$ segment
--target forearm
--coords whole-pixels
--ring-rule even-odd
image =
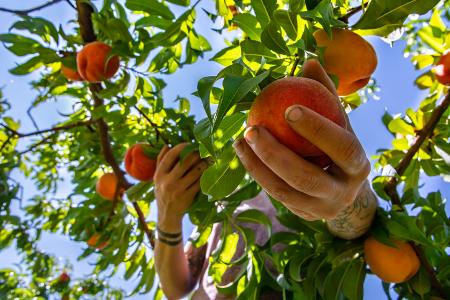
[[[364,234],[369,229],[375,214],[378,204],[376,196],[371,189],[368,181],[366,181],[360,191],[353,204],[346,208],[334,219],[327,222],[327,226],[331,233],[336,236],[345,239],[354,239]]]
[[[183,247],[183,242],[173,246],[166,244],[157,239],[154,253],[156,270],[158,274],[163,291],[168,299],[179,299],[184,297],[191,291],[194,286],[190,272],[187,258],[186,258]],[[162,231],[171,232],[181,232],[182,228],[182,220],[163,220],[159,219],[158,224]]]

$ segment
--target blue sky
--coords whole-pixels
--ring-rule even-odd
[[[409,60],[404,58],[402,50],[404,46],[403,42],[395,43],[393,49],[378,38],[367,38],[375,48],[378,56],[378,66],[374,75],[381,90],[377,94],[381,100],[371,100],[349,114],[353,127],[369,157],[375,154],[377,149],[391,147],[391,136],[382,124],[381,117],[386,110],[392,114],[402,113],[409,107],[416,109],[425,94],[412,85],[417,74]],[[8,114],[22,120],[21,132],[33,131],[33,127],[25,112],[35,95],[28,83],[32,78],[37,78],[37,74],[21,77],[13,77],[6,71],[14,66],[18,60],[0,45],[0,54],[2,65],[0,72],[0,86],[4,87],[5,97],[12,103],[13,109]],[[205,76],[216,75],[221,66],[207,60],[214,55],[214,51],[207,54],[205,59],[191,66],[186,66],[175,74],[164,77],[168,85],[164,93],[166,103],[170,102],[178,95],[188,97],[191,101],[192,112],[198,120],[204,116],[200,101],[190,94],[196,89],[198,79]],[[92,268],[89,264],[95,261],[94,256],[82,261],[75,261],[85,244],[73,242],[64,236],[46,234],[40,244],[43,249],[60,257],[62,261],[69,260],[73,266],[72,277],[85,277],[89,275]],[[71,100],[66,98],[54,103],[45,104],[34,110],[33,114],[40,128],[47,128],[61,120],[59,113],[70,112]],[[64,24],[73,17],[75,12],[66,3],[62,2],[55,6],[39,12],[39,15],[56,22]],[[199,32],[207,37],[214,49],[220,49],[224,45],[222,36],[209,29],[210,21],[203,12],[197,10]],[[365,294],[364,299],[387,299],[381,288],[381,283],[375,276],[368,276],[365,285]],[[440,189],[447,200],[450,195],[450,189],[444,190],[445,183],[439,177],[420,181],[425,184],[422,189],[422,195]],[[0,257],[0,269],[20,262],[13,249],[7,249]],[[0,7],[11,7],[13,2],[15,8],[27,8],[44,2],[35,0],[19,1],[12,1],[0,0]],[[136,277],[129,281],[125,281],[119,276],[115,276],[111,283],[126,290],[131,290],[137,283]],[[12,15],[0,12],[0,33],[6,32],[15,19]],[[23,177],[16,173],[15,177],[25,185],[24,199],[38,193],[33,185]],[[63,197],[70,192],[70,180],[66,180],[60,184],[57,196]],[[188,237],[193,227],[185,217],[184,224],[184,236]],[[200,6],[212,10],[214,3],[203,1]],[[148,299],[150,296],[135,296],[130,299]],[[386,206],[386,202],[381,202],[381,206]],[[377,175],[373,170],[371,177]],[[447,212],[450,209],[447,203]]]

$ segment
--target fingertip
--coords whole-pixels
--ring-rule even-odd
[[[295,122],[299,120],[303,115],[303,109],[301,105],[292,105],[285,110],[285,119],[289,122]]]

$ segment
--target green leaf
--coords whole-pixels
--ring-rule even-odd
[[[271,22],[266,26],[261,35],[261,40],[266,47],[273,51],[277,53],[286,55],[290,55],[290,53],[289,49],[286,45],[286,43],[283,38],[283,37],[280,32],[280,29],[275,23]]]
[[[194,130],[194,134],[196,138],[206,149],[214,158],[215,154],[215,153],[213,145],[212,132],[212,125],[209,119],[205,118],[200,121],[195,125]]]
[[[18,56],[23,56],[31,54],[34,54],[40,50],[44,48],[40,43],[33,39],[23,36],[15,34],[0,34],[0,42],[8,44],[12,44],[6,48],[13,53]]]
[[[259,210],[255,209],[249,209],[240,213],[236,216],[236,220],[242,222],[248,222],[265,225],[269,239],[271,237],[272,231],[272,223],[268,216]]]
[[[289,262],[289,274],[292,279],[298,282],[300,282],[304,279],[302,275],[303,271],[302,272],[302,268],[306,267],[305,264],[313,255],[314,257],[314,251],[311,249],[305,248],[307,249],[299,249],[299,251],[295,252],[292,258]]]
[[[219,159],[203,173],[200,181],[201,189],[204,193],[210,196],[211,200],[216,200],[227,196],[235,190],[243,178],[246,172],[235,153],[233,147],[227,146]]]
[[[431,65],[434,63],[434,59],[433,56],[424,54],[420,54],[412,57],[411,60],[415,66],[415,67],[417,70],[422,69]]]
[[[405,135],[414,135],[415,132],[413,127],[402,119],[400,118],[396,118],[398,119],[393,119],[393,120],[389,122],[388,129],[393,133],[399,133]]]
[[[426,13],[434,7],[440,0],[430,0],[426,1],[418,0],[372,0],[364,13],[358,21],[352,27],[356,29],[372,29],[379,28],[385,25],[394,24],[402,24],[408,15],[413,14],[419,14],[421,15]]]
[[[232,45],[221,50],[212,57],[211,60],[216,61],[216,62],[225,66],[229,66],[230,65],[241,56],[241,50],[239,46],[237,45]]]
[[[35,56],[30,59],[24,63],[20,64],[13,68],[9,70],[10,73],[14,75],[25,75],[30,73],[40,68],[43,64],[40,56]]]
[[[136,22],[135,25],[137,29],[142,28],[151,27],[151,26],[160,28],[165,30],[165,29],[169,28],[169,27],[172,23],[170,20],[154,15],[151,16],[143,17]]]
[[[418,88],[423,89],[427,89],[431,87],[434,84],[435,78],[431,71],[428,71],[422,74],[417,77],[414,83]]]
[[[131,10],[136,11],[142,11],[147,13],[151,15],[157,15],[165,18],[170,20],[174,19],[174,15],[166,5],[156,0],[148,0],[144,1],[136,0],[127,0],[125,4],[126,7]]]
[[[389,231],[391,233],[400,238],[417,242],[417,243],[432,247],[433,247],[433,244],[418,227],[416,223],[416,220],[414,216],[409,216],[404,213],[399,213],[392,211],[390,211],[392,218],[387,220],[386,227]]]
[[[256,41],[248,40],[244,40],[246,41],[241,42],[242,55],[249,59],[247,60],[260,62],[262,58],[266,59],[267,60],[271,60],[278,59],[278,57],[275,53],[271,51],[261,43]]]
[[[235,16],[234,15],[233,22],[236,23],[242,30],[242,31],[246,33],[251,40],[260,41],[260,37],[262,30],[260,26],[256,17],[248,13],[242,13],[244,14],[239,14]]]
[[[246,118],[246,115],[242,113],[235,113],[229,116],[225,116],[218,129],[214,133],[214,143],[216,148],[219,149],[223,147],[230,139],[242,129],[242,126]]]
[[[285,31],[288,36],[291,40],[296,41],[299,35],[298,26],[298,19],[300,20],[302,19],[297,18],[297,15],[291,13],[285,10],[276,10],[273,14],[274,19]]]
[[[345,276],[342,290],[345,297],[346,297],[350,300],[359,300],[363,299],[363,294],[364,282],[366,274],[364,261],[361,259],[353,259],[349,269]]]
[[[211,50],[211,47],[207,39],[203,36],[198,34],[193,30],[192,29],[189,33],[188,37],[190,45],[191,48],[198,51],[202,51],[202,52]]]
[[[345,262],[340,265],[332,270],[325,279],[323,284],[324,290],[324,300],[339,300],[343,298],[341,296],[345,278],[350,270],[351,264],[350,262]]]
[[[423,26],[417,33],[418,36],[429,46],[434,50],[440,53],[443,53],[445,49],[444,47],[445,41],[445,34],[439,29],[435,27],[431,26]]]
[[[56,43],[60,42],[59,41],[59,37],[58,32],[56,28],[53,23],[49,21],[39,17],[21,16],[23,20],[18,21],[13,24],[10,29],[26,30],[33,34],[39,35],[45,42],[50,42],[49,36],[50,38],[51,36]]]
[[[331,35],[331,27],[346,27],[347,24],[337,19],[334,15],[333,10],[333,6],[330,0],[322,0],[314,9],[300,12],[300,16],[303,18],[307,18],[312,19],[320,23],[325,31],[326,31],[328,35]]]
[[[212,122],[212,118],[210,104],[210,96],[212,88],[216,80],[216,76],[207,76],[209,77],[204,77],[199,80],[197,86],[198,95],[202,101],[203,106],[207,116],[210,121]]]
[[[148,192],[152,186],[154,182],[138,182],[140,183],[134,185],[128,189],[126,190],[127,197],[130,201],[134,201],[141,200],[144,194]]]
[[[247,78],[235,76],[225,76],[223,83],[224,89],[224,93],[223,98],[220,102],[215,116],[214,122],[213,131],[216,131],[225,115],[232,106],[233,105],[238,102],[248,93],[255,89],[257,85],[269,75],[269,71],[266,71],[256,76],[251,78]]]
[[[262,29],[263,28],[270,22],[272,17],[272,13],[277,9],[277,4],[276,0],[252,0],[251,3],[252,8],[255,12],[256,17],[261,25]]]
[[[416,275],[411,279],[409,283],[416,292],[423,298],[425,297],[423,296],[429,292],[430,292],[431,286],[429,276],[423,267],[421,267]]]
[[[187,6],[190,4],[190,0],[167,0],[167,1],[177,5],[184,6],[186,7]]]

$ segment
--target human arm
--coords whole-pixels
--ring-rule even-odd
[[[353,132],[348,121],[348,129],[344,129],[329,120],[306,107],[299,105],[294,105],[286,110],[286,120],[293,130],[304,137],[330,157],[333,163],[325,170],[303,159],[279,142],[263,127],[255,126],[248,128],[245,133],[245,139],[237,140],[234,145],[238,156],[252,177],[275,199],[279,201],[295,214],[307,220],[325,219],[331,232],[340,237],[348,239],[355,238],[361,235],[369,228],[376,210],[377,202],[367,183],[367,177],[370,171],[370,164],[356,136]],[[333,84],[317,61],[311,60],[304,64],[304,76],[318,81],[336,95],[335,89]],[[361,207],[361,209],[351,209],[354,207]]]
[[[198,153],[191,153],[180,164],[179,155],[186,144],[180,144],[171,149],[165,146],[158,155],[157,166],[154,178],[155,184],[155,193],[158,211],[157,216],[157,226],[163,233],[174,234],[182,232],[182,219],[185,212],[192,203],[199,189],[199,179],[202,173],[207,168],[207,163],[201,160]],[[196,286],[205,257],[206,247],[197,248],[188,242],[184,250],[182,241],[173,246],[161,241],[160,239],[156,239],[155,249],[154,253],[156,270],[159,276],[161,286],[164,293],[168,299],[179,299],[187,295]]]

